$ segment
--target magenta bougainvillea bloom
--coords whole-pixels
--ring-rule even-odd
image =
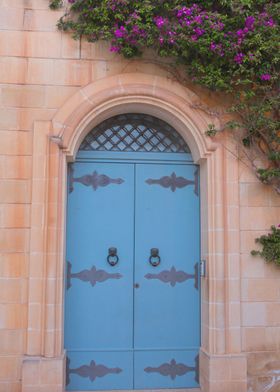
[[[121,49],[117,46],[111,46],[110,49],[111,52],[119,52],[120,50]]]
[[[264,132],[276,155],[271,164],[278,162],[279,149],[275,150],[274,146],[279,145],[278,123],[279,119],[275,117],[275,108],[279,106],[279,11],[279,0],[245,1],[214,1],[187,2],[183,0],[151,0],[145,1],[133,0],[50,0],[51,8],[57,8],[68,1],[67,13],[58,21],[59,30],[73,32],[74,38],[86,37],[90,42],[105,40],[111,42],[111,51],[129,58],[141,55],[148,47],[156,52],[155,63],[162,58],[168,58],[168,67],[180,65],[190,79],[207,87],[214,91],[219,90],[233,95],[236,105],[233,110],[239,112],[246,108],[243,114],[246,121],[240,120],[248,134],[242,141],[246,148],[252,145],[255,137],[259,137],[259,127]],[[278,192],[280,188],[280,170],[279,166],[258,171],[259,178],[266,183],[271,183],[275,187],[276,178],[279,177]],[[236,3],[237,7],[231,7],[232,3]],[[265,123],[265,130],[261,128]]]
[[[261,80],[265,81],[269,81],[271,79],[271,75],[267,73],[266,73],[264,74],[263,74],[260,76]]]
[[[237,64],[242,64],[244,60],[244,56],[245,57],[243,53],[239,53],[235,55],[234,60]]]
[[[265,22],[265,26],[274,27],[276,24],[272,18],[270,18]]]
[[[114,34],[116,38],[123,38],[125,36],[126,32],[126,30],[124,26],[120,26],[120,28],[115,30]]]
[[[161,28],[168,23],[168,20],[167,19],[160,16],[159,17],[155,17],[154,20],[158,28]]]
[[[245,21],[245,24],[246,28],[250,29],[248,30],[253,30],[254,28],[255,18],[252,16],[248,16]]]

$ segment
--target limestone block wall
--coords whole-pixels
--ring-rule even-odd
[[[258,182],[250,169],[244,165],[240,164],[239,172],[240,184],[239,188],[240,206],[240,230],[241,252],[241,287],[242,309],[241,317],[242,323],[242,350],[248,353],[248,368],[249,392],[270,391],[280,391],[280,379],[279,375],[280,363],[280,301],[279,268],[263,263],[261,259],[255,258],[250,255],[250,251],[257,248],[253,240],[267,231],[272,224],[278,225],[280,220],[280,197],[268,187]]]
[[[27,332],[33,333],[39,343],[44,339],[37,331],[37,323],[46,323],[39,304],[45,300],[41,288],[43,278],[39,273],[29,280],[30,268],[36,269],[36,257],[30,258],[31,222],[43,222],[42,210],[33,208],[31,213],[31,197],[35,182],[31,180],[40,165],[32,166],[34,153],[40,156],[40,145],[34,144],[34,122],[52,120],[59,108],[83,86],[113,75],[135,72],[166,77],[167,72],[148,61],[126,61],[109,52],[107,44],[92,44],[72,40],[69,35],[58,32],[55,25],[62,12],[48,10],[48,0],[0,0],[0,300],[0,392],[19,392],[22,388],[22,363],[27,351]],[[227,319],[230,323],[226,337],[226,345],[219,345],[219,354],[246,353],[248,373],[248,392],[280,391],[278,375],[280,367],[280,270],[271,265],[265,265],[262,260],[251,257],[250,252],[255,246],[254,238],[266,232],[272,224],[280,224],[280,198],[269,188],[258,182],[247,162],[240,159],[237,172],[230,175],[236,180],[227,182],[226,188],[231,200],[229,208],[225,211],[227,225],[232,228],[232,243],[240,243],[240,253],[233,253],[228,249],[227,269],[229,278],[226,292],[223,285],[220,286],[220,296],[228,299],[231,305]],[[60,361],[56,366],[43,359],[36,362],[25,371],[26,382],[37,377],[38,386],[28,388],[28,392],[62,391],[58,385]],[[212,373],[213,381],[223,376],[226,383],[229,377],[232,381],[232,389],[226,392],[236,391],[240,382],[234,379],[234,367],[227,369],[226,364],[222,375],[217,375],[220,368],[220,362],[216,373]],[[229,147],[220,140],[225,156],[236,159],[237,149]],[[44,237],[32,230],[32,245],[37,237],[38,249],[42,248]],[[197,88],[202,100],[215,102],[215,96],[203,93]],[[219,320],[219,312],[224,314],[228,311],[217,304],[215,316]],[[215,281],[215,290],[219,290],[219,275],[212,277]],[[212,346],[206,335],[204,339],[206,349]],[[42,380],[38,368],[43,369]],[[39,184],[36,192],[41,193]],[[33,296],[29,297],[31,287]],[[218,387],[212,391],[218,392]]]

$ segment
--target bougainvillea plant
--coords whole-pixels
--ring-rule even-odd
[[[237,135],[242,135],[241,141],[245,149],[256,152],[252,162],[258,157],[261,163],[256,169],[256,174],[263,183],[270,184],[280,193],[280,123],[279,111],[280,103],[279,68],[280,57],[279,45],[280,39],[279,28],[280,4],[278,0],[218,0],[212,1],[158,0],[67,0],[68,4],[65,15],[58,21],[58,28],[64,31],[71,31],[76,39],[84,37],[91,42],[102,40],[111,41],[111,51],[129,58],[141,55],[145,48],[152,48],[158,58],[167,58],[173,61],[171,67],[178,65],[192,81],[200,84],[214,91],[222,91],[231,99],[232,105],[229,111],[234,112],[234,120],[227,123],[223,128],[231,128]],[[51,8],[62,6],[63,0],[52,0],[50,4]],[[218,131],[211,124],[207,134],[212,137]]]
[[[264,258],[267,262],[272,262],[279,266],[280,266],[280,225],[278,225],[277,229],[275,226],[271,226],[271,233],[266,234],[268,235],[263,235],[255,240],[256,242],[262,246],[262,249],[258,251],[254,250],[250,253],[253,255],[259,255]]]

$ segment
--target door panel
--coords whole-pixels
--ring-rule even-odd
[[[94,351],[87,352],[71,352],[67,362],[67,379],[66,381],[68,385],[67,390],[96,390],[133,389],[133,352],[123,351],[94,352]]]
[[[175,351],[177,350],[161,351],[160,350],[154,351],[146,350],[148,351],[135,351],[135,389],[140,389],[183,388],[189,387],[187,388],[197,387],[198,362],[197,361],[197,350],[193,351]]]
[[[142,353],[153,360],[153,356],[158,357],[158,366],[166,361],[162,351],[173,350],[173,360],[182,355],[180,350],[190,350],[193,358],[193,350],[197,353],[200,342],[199,309],[198,272],[199,250],[199,203],[196,174],[197,167],[189,165],[155,165],[141,164],[136,167],[135,248],[135,282],[139,283],[139,287],[135,292],[134,315],[134,344],[135,350],[151,350],[149,354]],[[149,264],[150,248],[159,248],[160,264],[156,267]],[[155,376],[145,375],[146,384],[138,382],[139,372],[135,372],[135,385],[141,384],[141,387],[153,388]],[[170,380],[162,379],[161,387],[167,387],[172,384]],[[187,356],[184,363],[190,367],[187,361]],[[190,376],[194,380],[194,373]],[[155,349],[162,350],[156,353]]]
[[[67,271],[65,317],[65,347],[72,366],[76,367],[89,364],[92,360],[108,367],[124,369],[121,373],[95,379],[93,382],[76,374],[70,373],[68,389],[74,389],[72,384],[75,378],[80,379],[82,385],[100,386],[105,381],[108,388],[107,380],[112,379],[115,386],[122,388],[127,367],[131,360],[131,350],[133,346],[133,252],[134,230],[134,165],[91,163],[75,163],[73,172],[70,179],[70,192],[68,200],[67,245]],[[112,267],[107,261],[109,247],[117,247],[119,263]],[[93,350],[107,351],[116,350],[114,354],[104,353],[104,358]],[[127,377],[126,387],[131,387],[131,377]]]
[[[156,388],[184,388],[197,386],[197,356],[200,339],[198,262],[199,258],[199,205],[197,168],[193,165],[177,164],[76,162],[70,172],[68,206],[65,324],[65,347],[67,351],[67,390],[151,389]],[[116,248],[119,261],[114,267],[107,262],[108,250],[111,246]],[[152,266],[149,261],[152,248],[158,248],[160,259],[159,266]],[[157,264],[159,259],[156,255],[150,259]],[[108,260],[115,262],[117,257],[113,256]]]

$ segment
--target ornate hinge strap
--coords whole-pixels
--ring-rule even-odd
[[[81,377],[85,378],[89,378],[92,383],[97,377],[101,378],[109,374],[118,374],[122,372],[122,369],[117,367],[113,368],[109,368],[104,365],[100,364],[97,365],[94,360],[91,361],[89,365],[83,365],[77,368],[71,369],[70,366],[70,360],[67,356],[66,363],[66,385],[69,385],[70,381],[70,374],[75,374]]]
[[[198,383],[198,375],[199,371],[198,366],[198,355],[195,359],[195,366],[189,366],[182,363],[177,363],[175,359],[173,359],[168,363],[164,363],[158,367],[147,367],[143,370],[147,373],[158,373],[162,375],[163,376],[167,377],[169,376],[172,380],[176,379],[177,376],[182,376],[190,372],[195,372],[195,379]]]
[[[147,184],[152,185],[157,184],[165,188],[170,188],[172,192],[174,192],[178,189],[183,188],[190,185],[194,185],[194,192],[197,196],[198,194],[198,169],[197,169],[194,174],[194,180],[190,180],[181,176],[177,177],[176,173],[174,172],[169,176],[164,176],[159,179],[147,179],[146,182]]]
[[[72,165],[71,164],[69,171],[69,193],[73,192],[74,188],[74,183],[80,183],[85,186],[89,187],[90,186],[92,187],[94,191],[98,189],[100,187],[104,187],[110,184],[121,184],[125,181],[122,178],[118,178],[114,179],[104,174],[100,174],[96,171],[95,170],[92,174],[88,174],[80,177],[75,178],[74,175],[74,170]]]
[[[71,279],[78,279],[84,282],[89,282],[94,287],[97,282],[100,283],[107,281],[105,280],[112,279],[118,279],[122,278],[122,275],[118,273],[109,273],[102,269],[98,270],[94,265],[90,270],[86,269],[76,273],[72,273],[72,265],[68,260],[67,265],[67,288],[68,290],[71,286]]]
[[[170,270],[164,270],[160,272],[157,274],[149,273],[145,275],[146,280],[147,279],[157,279],[163,282],[168,284],[169,283],[173,288],[177,283],[181,283],[190,279],[194,279],[194,286],[197,290],[198,288],[199,274],[199,265],[197,262],[194,267],[194,274],[189,274],[181,270],[177,271],[175,267],[173,265]]]

